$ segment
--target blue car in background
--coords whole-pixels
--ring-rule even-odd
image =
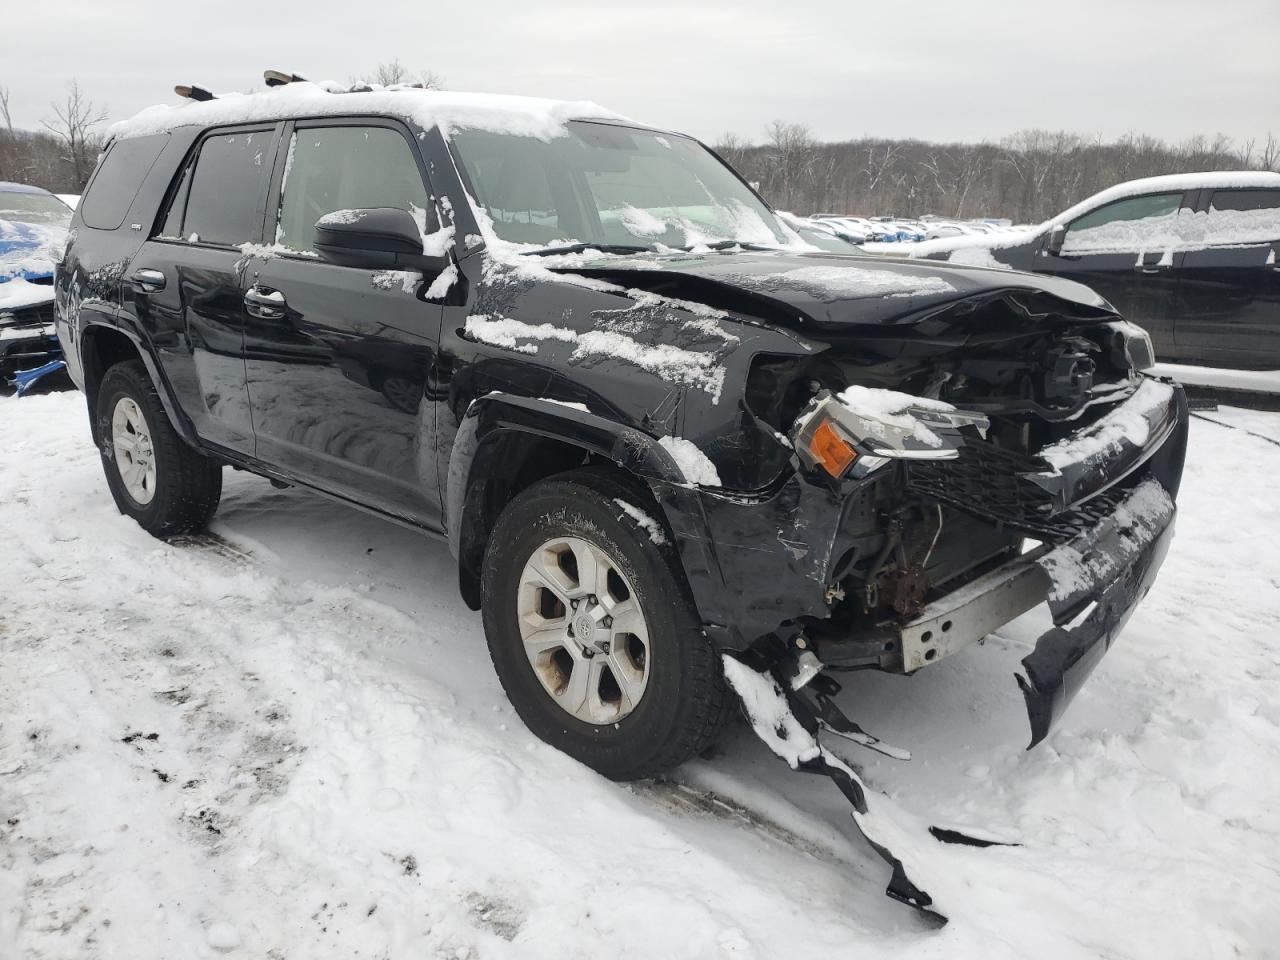
[[[71,208],[51,193],[38,187],[0,181],[0,386],[17,381],[20,388],[32,382],[30,377],[16,378],[19,373],[51,372],[61,367],[62,350],[54,333],[54,264],[60,260],[72,214]]]

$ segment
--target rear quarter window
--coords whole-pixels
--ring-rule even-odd
[[[114,230],[120,227],[143,182],[166,144],[168,137],[168,133],[117,141],[110,147],[95,173],[79,206],[80,219],[86,226],[97,229]]]

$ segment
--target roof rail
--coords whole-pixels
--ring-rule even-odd
[[[296,73],[288,73],[269,69],[264,71],[263,75],[265,83],[269,87],[273,87],[285,85],[294,82],[306,82],[306,78]]]
[[[179,84],[174,87],[175,93],[181,97],[195,101],[207,101],[216,99],[216,95],[207,89],[194,84],[190,85],[185,85]]]

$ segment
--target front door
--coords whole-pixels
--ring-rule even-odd
[[[1182,304],[1177,317],[1177,339],[1185,360],[1245,369],[1280,369],[1280,189],[1233,189],[1208,192],[1196,216],[1197,226],[1204,228],[1194,236],[1195,246],[1187,251],[1181,267],[1179,293]]]
[[[439,527],[440,501],[435,468],[434,409],[423,401],[426,382],[435,362],[442,312],[441,304],[423,299],[428,285],[420,274],[362,269],[323,262],[315,251],[315,222],[325,214],[348,209],[399,207],[414,214],[428,231],[436,218],[415,141],[393,121],[343,119],[290,124],[268,207],[268,233],[276,242],[254,255],[244,299],[248,313],[244,355],[259,458],[300,479],[431,527]]]
[[[1068,224],[1059,254],[1041,257],[1037,269],[1081,282],[1107,299],[1126,318],[1143,326],[1151,335],[1158,360],[1171,359],[1176,350],[1174,322],[1177,288],[1176,272],[1181,258],[1177,241],[1180,218],[1191,212],[1183,209],[1183,192],[1169,192],[1126,198],[1096,208]]]

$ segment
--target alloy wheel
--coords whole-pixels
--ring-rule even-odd
[[[527,658],[547,695],[563,710],[585,723],[601,725],[616,723],[635,710],[645,692],[651,670],[648,627],[636,595],[616,561],[603,549],[579,537],[561,537],[546,542],[531,555],[523,568],[517,602],[520,632]]]

